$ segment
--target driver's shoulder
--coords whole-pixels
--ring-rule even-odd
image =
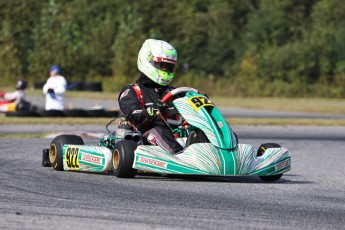
[[[120,90],[120,91],[118,99],[121,100],[123,98],[127,97],[129,95],[136,95],[134,88],[135,84],[130,84],[125,86]]]

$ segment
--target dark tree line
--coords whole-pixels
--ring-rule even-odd
[[[343,1],[335,0],[193,0],[186,1],[178,0],[99,0],[0,0],[0,74],[2,81],[1,85],[12,84],[19,78],[24,78],[32,82],[46,79],[48,66],[59,63],[66,78],[72,81],[102,80],[107,90],[118,90],[122,84],[132,81],[139,75],[136,66],[137,53],[143,41],[148,38],[162,39],[171,43],[177,48],[179,66],[175,83],[201,87],[208,91],[232,95],[255,96],[302,96],[345,97],[345,5]]]

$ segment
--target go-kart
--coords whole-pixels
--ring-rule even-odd
[[[16,109],[16,103],[13,102],[3,101],[0,100],[0,112],[14,112]]]
[[[291,169],[291,158],[288,150],[275,143],[262,144],[256,152],[251,145],[238,143],[237,137],[212,101],[206,96],[200,93],[195,89],[187,87],[182,87],[171,90],[162,100],[163,104],[170,100],[180,116],[179,120],[167,120],[159,113],[159,115],[171,129],[177,141],[184,147],[183,151],[174,156],[160,147],[146,144],[139,131],[123,118],[118,120],[116,131],[109,131],[107,126],[108,134],[100,138],[97,146],[85,145],[81,137],[74,135],[59,135],[50,143],[50,148],[43,150],[42,166],[51,166],[56,170],[96,172],[107,172],[111,169],[116,177],[123,178],[132,178],[139,172],[165,174],[207,175],[230,176],[256,175],[266,181],[274,181],[280,179],[283,174]]]

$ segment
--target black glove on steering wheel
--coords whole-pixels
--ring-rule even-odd
[[[160,112],[163,113],[169,108],[168,104],[165,103],[160,100],[158,100],[158,102],[156,104]]]

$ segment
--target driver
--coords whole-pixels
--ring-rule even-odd
[[[174,74],[177,62],[177,52],[172,45],[162,40],[149,39],[144,42],[139,52],[137,62],[138,68],[141,73],[135,84],[131,84],[123,87],[119,95],[118,101],[121,110],[129,121],[140,131],[143,133],[144,141],[150,144],[159,146],[170,153],[175,154],[183,150],[183,148],[175,139],[171,130],[156,113],[164,106],[161,100],[171,89],[170,84],[174,77]]]
[[[0,98],[3,98],[6,103],[11,103],[13,102],[17,104],[21,102],[23,100],[25,100],[25,96],[26,96],[25,90],[27,86],[27,81],[23,80],[19,80],[16,84],[16,90],[13,92],[4,92],[0,91]]]

